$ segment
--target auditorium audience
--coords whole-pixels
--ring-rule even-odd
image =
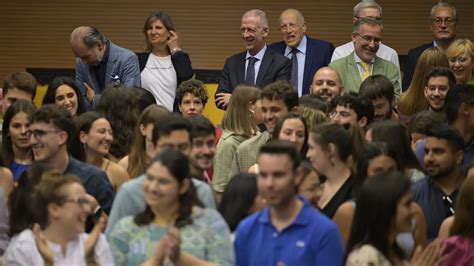
[[[352,198],[352,190],[354,182],[353,171],[351,170],[357,162],[359,154],[364,144],[362,135],[358,126],[350,124],[346,125],[347,129],[343,126],[335,123],[324,123],[314,127],[309,136],[307,157],[319,174],[325,176],[324,186],[321,197],[318,202],[318,205],[327,217],[332,218],[341,204]]]
[[[95,109],[98,112],[104,115],[111,125],[113,133],[113,140],[110,149],[109,159],[115,162],[118,162],[129,153],[134,137],[135,132],[134,132],[137,121],[139,115],[138,111],[137,98],[133,92],[134,91],[120,84],[108,86],[103,92],[100,100]]]
[[[433,47],[438,48],[444,52],[447,50],[456,37],[458,18],[458,11],[453,5],[447,2],[439,2],[432,7],[430,13],[430,28],[432,32],[433,40],[432,42],[417,47],[409,50],[405,64],[402,87],[404,91],[409,88],[410,85],[416,77],[414,74],[418,68],[418,62],[420,57],[425,50]]]
[[[240,29],[241,37],[246,51],[232,56],[226,59],[217,90],[215,96],[215,101],[217,108],[226,109],[228,105],[235,88],[240,84],[255,85],[259,87],[263,87],[277,80],[290,80],[292,66],[290,60],[284,56],[267,48],[265,40],[269,32],[269,26],[268,19],[264,11],[257,9],[253,9],[246,12],[242,17]]]
[[[449,61],[449,66],[455,76],[456,80],[458,84],[470,84],[474,85],[474,77],[473,73],[474,69],[474,45],[472,41],[468,39],[458,39],[451,44],[447,50],[447,54]]]
[[[178,115],[167,114],[159,117],[154,123],[152,133],[152,140],[155,150],[155,155],[166,149],[171,149],[179,151],[189,157],[193,145],[191,134],[192,127],[189,121]],[[143,190],[144,183],[147,177],[144,171],[138,176],[124,183],[118,192],[112,208],[106,230],[106,235],[110,238],[110,233],[118,221],[122,218],[135,215],[145,210],[146,206]],[[216,208],[215,200],[210,186],[206,183],[191,177],[192,185],[196,191],[198,199],[203,203],[206,208]],[[147,169],[149,164],[146,164]]]
[[[398,121],[398,116],[394,109],[394,104],[395,100],[394,95],[394,89],[392,84],[388,78],[382,75],[372,75],[365,79],[360,86],[359,97],[363,98],[367,98],[371,101],[374,108],[374,113],[373,120],[374,122],[386,120]]]
[[[153,94],[157,104],[166,107],[171,113],[174,109],[174,106],[177,87],[184,81],[191,79],[194,74],[189,56],[180,48],[179,41],[179,37],[171,17],[165,11],[158,11],[153,13],[147,18],[143,27],[143,33],[145,37],[146,53],[139,53],[138,57],[141,75],[141,86]]]
[[[32,102],[27,100],[17,100],[7,109],[3,117],[3,123],[1,153],[1,160],[3,165],[9,168],[13,175],[13,181],[17,182],[22,173],[24,172],[33,161],[33,154],[29,140],[29,135],[30,117],[36,110],[36,109]]]
[[[90,111],[79,116],[76,120],[76,132],[71,151],[72,155],[77,159],[99,168],[107,174],[108,179],[112,185],[115,191],[119,190],[120,186],[130,178],[126,170],[121,166],[107,158],[111,144],[113,140],[112,129],[107,119],[102,115],[94,111]]]
[[[272,137],[278,118],[287,114],[291,111],[296,111],[298,104],[298,97],[296,92],[292,86],[286,81],[278,81],[264,87],[260,96],[261,108],[261,112],[263,116],[263,122],[267,131],[261,132],[257,132],[257,134],[249,139],[242,142],[238,147],[235,153],[235,160],[233,160],[230,170],[230,177],[239,173],[247,172],[250,167],[255,164],[258,152],[261,146],[268,142]]]
[[[455,214],[455,206],[461,184],[465,179],[461,172],[461,165],[463,158],[464,141],[460,133],[455,129],[446,125],[438,125],[429,130],[426,140],[424,162],[427,176],[414,184],[412,190],[413,198],[420,206],[424,213],[427,225],[427,237],[428,241],[432,241],[438,234],[440,226],[444,219]]]
[[[82,94],[79,88],[76,84],[75,80],[69,77],[56,77],[50,83],[47,90],[42,103],[43,105],[48,104],[55,104],[63,106],[69,110],[74,118],[78,116],[87,111],[87,106]]]
[[[203,207],[197,198],[191,180],[189,162],[187,156],[179,151],[164,149],[158,156],[154,158],[148,167],[142,189],[146,207],[137,214],[120,219],[113,228],[109,236],[110,245],[117,265],[163,265],[164,261],[169,261],[176,265],[234,265],[235,259],[228,227],[224,220],[216,210]]]
[[[250,173],[241,173],[231,178],[228,185],[224,191],[218,209],[222,216],[226,221],[229,226],[233,238],[235,238],[234,232],[241,221],[252,214],[259,211],[265,207],[266,207],[266,201],[259,193],[257,186],[257,175]]]
[[[202,114],[208,99],[208,93],[203,82],[198,80],[191,79],[187,81],[182,82],[179,86],[176,93],[176,99],[178,104],[179,110],[184,118]]]
[[[75,75],[77,84],[82,92],[83,98],[87,100],[89,109],[93,109],[100,100],[100,96],[106,87],[115,84],[123,84],[128,87],[139,86],[141,84],[138,60],[136,54],[129,50],[116,45],[107,38],[95,27],[81,26],[73,30],[70,37],[70,42],[72,50],[76,59]]]
[[[86,263],[96,263],[102,265],[113,265],[113,258],[107,242],[101,231],[105,226],[106,220],[105,215],[100,217],[93,231],[89,234],[84,233],[86,217],[91,212],[93,207],[80,179],[74,176],[64,176],[56,172],[42,174],[41,180],[36,187],[30,203],[33,204],[33,218],[34,224],[33,228],[27,228],[12,238],[9,246],[5,253],[5,264],[10,265],[86,265]]]
[[[268,207],[244,219],[237,228],[235,243],[237,266],[258,265],[341,265],[343,257],[343,247],[340,235],[335,224],[321,213],[313,208],[306,199],[297,195],[296,189],[303,175],[300,165],[300,155],[293,143],[275,141],[266,144],[261,148],[257,160],[260,170],[257,179],[257,185],[262,197],[266,199]]]
[[[401,173],[397,172],[393,172],[388,175],[384,173],[378,174],[366,180],[362,186],[359,192],[355,203],[357,207],[355,211],[353,223],[346,252],[346,265],[350,266],[361,265],[437,265],[442,259],[443,246],[441,241],[437,241],[430,245],[423,251],[421,247],[418,247],[410,262],[409,258],[403,251],[399,244],[397,243],[396,236],[401,233],[411,232],[412,228],[412,221],[415,209],[410,191],[411,181]]]
[[[144,173],[147,167],[149,162],[155,154],[155,145],[152,141],[152,134],[154,123],[161,117],[169,114],[169,111],[164,107],[156,105],[151,105],[144,109],[137,121],[135,129],[135,134],[129,154],[119,161],[119,165],[125,168],[129,174],[130,178],[134,178]]]
[[[415,114],[429,108],[429,104],[424,94],[424,89],[426,86],[426,82],[425,77],[432,67],[448,67],[448,60],[446,55],[438,48],[434,47],[435,48],[429,48],[424,51],[419,58],[413,77],[412,81],[401,96],[398,103],[399,117],[400,122],[405,125],[410,121],[410,117]]]
[[[382,8],[378,2],[371,0],[362,0],[353,7],[353,15],[352,22],[354,25],[358,19],[364,18],[368,18],[373,19],[379,21],[382,25]],[[389,61],[393,63],[397,68],[400,73],[400,67],[398,55],[396,51],[392,48],[380,42],[379,48],[376,52],[376,55],[381,58]],[[332,62],[336,60],[347,56],[354,51],[354,44],[352,40],[336,48],[334,51],[331,61]]]
[[[307,26],[303,14],[298,10],[289,8],[283,11],[280,16],[278,21],[283,40],[279,42],[269,45],[269,48],[289,58],[292,62],[291,79],[291,83],[300,96],[310,93],[310,87],[313,77],[318,69],[325,67],[330,63],[331,58],[334,48],[333,44],[326,41],[311,38],[306,34]]]
[[[256,87],[244,85],[240,85],[234,91],[221,124],[223,131],[216,148],[216,153],[214,159],[214,170],[212,182],[213,189],[219,193],[223,192],[231,177],[231,167],[236,157],[236,152],[237,148],[244,140],[248,139],[257,134],[257,125],[253,116],[255,104],[260,98],[261,91]]]
[[[393,84],[396,98],[398,99],[400,95],[400,72],[396,65],[389,61],[377,56],[376,54],[379,48],[382,37],[382,25],[380,21],[372,18],[360,18],[355,21],[352,34],[352,40],[354,43],[354,51],[348,55],[332,62],[330,64],[340,75],[346,93],[352,91],[358,92],[361,84],[368,76],[378,74],[385,75]]]
[[[312,82],[311,89],[311,93],[320,97],[325,101],[330,102],[334,98],[342,93],[344,87],[342,83],[342,80],[338,73],[334,68],[330,67],[322,67],[315,73]]]
[[[357,166],[357,172],[354,187],[354,197],[357,197],[359,190],[366,179],[380,173],[387,174],[394,170],[399,171],[404,171],[395,150],[391,146],[384,142],[375,142],[367,145],[361,154]],[[397,242],[409,258],[412,255],[415,247],[420,245],[424,246],[426,239],[426,222],[421,208],[416,203],[413,207],[414,214],[412,230],[408,232],[397,235]],[[344,243],[347,245],[351,227],[354,219],[354,213],[356,208],[355,201],[351,200],[341,205],[338,209],[333,219],[337,225],[343,237]]]

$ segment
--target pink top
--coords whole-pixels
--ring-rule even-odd
[[[444,254],[442,255],[446,258],[442,261],[441,265],[454,265],[458,266],[465,265],[471,266],[474,265],[474,240],[460,237],[461,236],[452,236],[444,241],[445,245]]]

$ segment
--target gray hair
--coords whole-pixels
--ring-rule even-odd
[[[369,18],[361,18],[357,20],[356,21],[353,27],[353,32],[358,32],[361,26],[365,24],[367,24],[373,26],[380,26],[383,31],[383,26],[381,22],[375,19]]]
[[[242,18],[250,16],[254,16],[259,18],[260,24],[263,28],[269,28],[268,19],[266,14],[263,10],[257,9],[253,9],[248,11],[242,16]]]
[[[451,4],[444,2],[440,1],[440,2],[432,7],[430,13],[430,19],[432,19],[434,13],[437,8],[441,8],[443,7],[450,8],[452,11],[454,19],[456,22],[458,19],[457,15],[457,11],[456,7]]]
[[[362,0],[362,1],[355,5],[353,9],[353,17],[358,17],[360,13],[363,9],[369,8],[373,8],[377,9],[380,13],[381,16],[382,14],[382,7],[377,3],[373,0]]]
[[[84,26],[80,26],[73,30],[70,40],[71,44],[79,40],[82,40],[83,44],[89,49],[94,48],[97,44],[99,42],[104,43],[102,44],[106,43],[106,38],[98,29],[94,27]]]

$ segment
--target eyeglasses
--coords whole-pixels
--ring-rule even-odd
[[[282,26],[281,24],[280,29],[282,32],[286,32],[287,30],[291,30],[289,31],[293,30],[298,27],[298,25],[291,23],[283,25]]]
[[[375,37],[364,35],[362,35],[358,32],[354,32],[355,34],[360,36],[365,42],[370,43],[373,41],[375,44],[379,44],[382,40],[383,39]]]
[[[444,18],[437,18],[431,19],[432,23],[433,23],[437,26],[442,26],[443,24],[449,27],[450,26],[454,25],[454,24],[456,21],[454,19],[450,18],[442,19]]]
[[[57,133],[61,131],[55,130],[45,130],[35,129],[33,130],[28,130],[26,133],[26,135],[29,139],[32,136],[34,136],[35,139],[40,139],[44,137],[46,135],[50,133]]]
[[[442,197],[446,210],[445,217],[447,217],[451,216],[455,214],[454,205],[453,207],[453,202],[450,196],[444,196]]]
[[[91,204],[91,203],[88,199],[82,198],[73,199],[69,198],[71,199],[66,199],[65,198],[64,203],[70,202],[71,203],[75,203],[83,207],[87,206],[88,208]]]

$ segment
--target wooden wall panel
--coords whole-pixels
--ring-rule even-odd
[[[309,27],[308,34],[314,37],[331,41],[337,46],[350,39],[352,8],[356,1],[350,0],[301,0],[295,1],[283,0],[279,1],[249,0],[232,1],[204,0],[165,0],[161,1],[143,0],[81,0],[77,1],[31,0],[1,0],[0,5],[0,79],[8,72],[23,70],[27,67],[62,68],[74,68],[74,60],[69,44],[69,35],[72,29],[80,25],[92,25],[97,27],[114,42],[137,52],[142,51],[143,43],[142,26],[148,14],[155,10],[165,10],[172,16],[180,35],[181,46],[190,53],[194,68],[203,69],[221,69],[226,57],[242,50],[239,32],[241,14],[251,8],[260,8],[266,11],[269,17],[271,30],[268,43],[281,39],[277,27],[277,19],[282,10],[291,7],[299,9],[304,13]],[[432,40],[429,28],[429,9],[437,0],[379,0],[384,9],[383,16],[385,23],[384,42],[395,49],[401,54],[406,54],[408,49]],[[460,22],[458,26],[458,37],[474,39],[474,0],[458,0],[453,2],[460,9]]]

